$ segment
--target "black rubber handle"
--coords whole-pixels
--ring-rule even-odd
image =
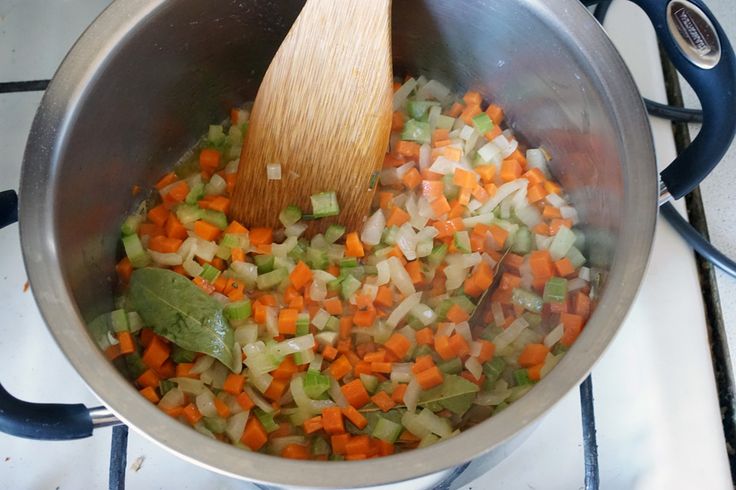
[[[0,228],[2,228],[18,221],[18,198],[17,194],[14,190],[0,191]]]
[[[70,440],[83,438],[91,436],[93,431],[93,424],[88,408],[82,404],[31,403],[17,399],[0,384],[0,431],[12,435],[31,439],[46,440]]]
[[[694,189],[720,161],[728,149],[736,131],[736,56],[724,32],[713,15],[701,0],[631,0],[644,10],[651,20],[661,42],[674,65],[694,89],[701,103],[703,115],[703,122],[700,132],[692,142],[661,174],[662,181],[674,199],[679,199]]]

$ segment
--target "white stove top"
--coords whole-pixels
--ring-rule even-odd
[[[714,380],[699,284],[692,254],[671,228],[662,221],[658,226],[649,268],[637,299],[620,333],[593,371],[592,378],[601,488],[612,489],[732,488]],[[46,329],[30,292],[22,292],[26,278],[21,259],[17,224],[0,231],[0,381],[11,393],[33,401],[99,404],[62,355]],[[103,0],[69,0],[50,2],[39,0],[0,0],[0,82],[49,79],[68,47],[107,2]],[[551,410],[525,442],[492,470],[461,489],[584,489],[584,452],[580,393],[575,389]],[[43,442],[23,440],[0,434],[0,489],[51,488],[104,488],[108,484],[111,430],[98,430],[91,439],[68,442]],[[127,454],[126,484],[129,489],[188,488],[248,489],[254,486],[200,468],[171,454],[131,430]],[[642,94],[656,101],[666,101],[655,36],[644,15],[629,2],[616,1],[605,25],[633,72]],[[0,189],[17,188],[23,147],[42,92],[0,94]],[[651,119],[660,168],[674,157],[675,151],[669,122]],[[137,471],[132,466],[137,459],[143,463]]]

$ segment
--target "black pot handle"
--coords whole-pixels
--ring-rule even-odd
[[[699,134],[685,150],[661,173],[660,205],[672,198],[679,199],[694,189],[720,161],[730,145],[736,131],[736,58],[730,43],[718,22],[701,0],[630,0],[642,8],[651,20],[661,42],[675,66],[693,88],[700,100],[703,112],[703,123]]]
[[[31,439],[46,440],[68,440],[84,438],[91,436],[94,428],[112,425],[119,423],[115,417],[103,407],[89,408],[82,404],[33,403],[20,400],[14,397],[0,384],[0,431],[12,435]],[[14,190],[0,192],[0,229],[18,220],[18,196]]]

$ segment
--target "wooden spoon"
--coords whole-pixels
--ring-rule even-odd
[[[295,204],[306,214],[311,213],[310,196],[319,192],[336,191],[341,213],[335,218],[322,219],[310,226],[310,231],[323,230],[329,222],[339,222],[351,230],[360,230],[365,217],[369,212],[374,191],[371,187],[372,175],[380,170],[389,141],[392,111],[392,66],[390,36],[390,0],[308,0],[268,68],[255,100],[238,170],[238,176],[231,205],[232,216],[247,226],[279,226],[278,213],[288,205]],[[281,180],[267,180],[267,164],[281,164]]]

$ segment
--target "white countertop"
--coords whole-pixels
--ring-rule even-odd
[[[593,372],[601,487],[607,489],[732,488],[720,419],[695,264],[689,251],[664,221],[659,222],[650,265],[638,297],[620,333]],[[83,402],[91,406],[98,403],[66,361],[43,324],[30,292],[22,293],[25,275],[20,258],[17,224],[0,231],[0,369],[0,380],[9,391],[33,401]],[[108,2],[103,0],[0,0],[0,82],[49,79],[74,40]],[[523,445],[480,479],[462,488],[545,489],[584,488],[583,451],[579,394],[575,389],[551,410]],[[105,488],[108,480],[110,429],[98,431],[92,438],[73,442],[41,442],[21,440],[0,434],[0,489],[39,488]],[[127,486],[131,489],[178,488],[249,488],[253,486],[199,468],[176,457],[131,430],[128,452]],[[653,32],[638,9],[627,2],[617,0],[611,10],[606,27],[631,68],[644,96],[664,102],[664,91]],[[0,189],[17,188],[24,144],[41,92],[0,94]],[[660,169],[675,156],[674,145],[667,122],[651,119]],[[139,457],[145,458],[138,472],[130,466]],[[723,307],[736,316],[736,302]],[[725,6],[730,0],[709,0]]]

